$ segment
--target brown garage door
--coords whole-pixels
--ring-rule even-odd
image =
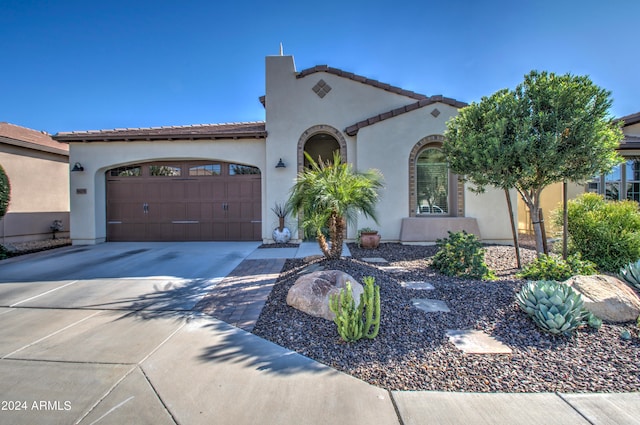
[[[107,240],[114,241],[249,241],[261,240],[261,177],[259,169],[244,165],[210,161],[195,161],[185,162],[176,161],[139,164],[109,170],[106,174],[107,196]]]

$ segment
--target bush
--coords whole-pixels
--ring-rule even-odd
[[[605,201],[602,196],[591,193],[587,193],[568,203],[568,219],[569,253],[581,252],[583,258],[596,264],[599,270],[610,272],[618,272],[623,265],[640,260],[640,213],[637,203],[629,200],[621,201]]]
[[[6,213],[9,205],[10,197],[10,183],[8,177],[4,171],[4,170],[0,165],[0,220]]]
[[[533,280],[546,280],[563,281],[575,275],[591,275],[596,273],[596,266],[593,262],[586,260],[582,260],[580,253],[576,253],[568,257],[566,261],[557,256],[543,254],[525,267],[516,277]]]
[[[453,233],[449,231],[449,237],[444,239],[438,239],[436,243],[439,249],[433,258],[432,266],[442,273],[448,276],[457,276],[467,278],[472,278],[490,280],[495,278],[494,272],[489,269],[484,260],[484,251],[476,236],[465,231]]]

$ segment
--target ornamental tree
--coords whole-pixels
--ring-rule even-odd
[[[473,190],[481,194],[488,185],[505,190],[514,189],[519,193],[530,212],[538,253],[545,253],[541,220],[540,197],[543,189],[554,183],[563,181],[580,182],[598,173],[605,173],[622,160],[615,151],[623,137],[619,122],[615,123],[609,113],[611,93],[595,85],[587,76],[559,75],[545,72],[531,71],[514,90],[503,89],[460,110],[459,115],[448,121],[443,148],[452,170],[474,185]]]
[[[1,165],[0,168],[0,219],[5,215],[8,209],[10,198],[10,183],[8,177],[4,171]]]
[[[355,222],[357,214],[361,213],[377,222],[375,208],[378,198],[378,191],[382,186],[382,176],[377,170],[370,170],[363,172],[354,171],[352,165],[341,161],[339,152],[334,153],[333,162],[328,161],[316,163],[310,155],[304,152],[311,168],[306,169],[299,174],[293,187],[286,208],[294,213],[302,213],[302,227],[315,233],[321,250],[326,258],[340,259],[347,221]],[[331,244],[329,248],[323,229],[328,229],[328,233]]]

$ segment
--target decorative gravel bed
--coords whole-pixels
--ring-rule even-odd
[[[32,253],[61,247],[71,245],[71,240],[68,238],[59,238],[55,239],[50,239],[17,243],[8,243],[2,246],[1,251],[3,248],[9,257]]]
[[[640,391],[640,340],[635,323],[624,326],[605,324],[598,331],[588,328],[577,331],[573,337],[554,337],[539,331],[535,324],[517,307],[513,297],[525,281],[513,277],[516,272],[513,248],[500,246],[486,246],[486,263],[497,272],[498,281],[488,282],[445,277],[429,267],[430,259],[435,253],[436,247],[383,244],[376,250],[362,250],[350,243],[352,259],[332,260],[314,260],[325,268],[345,271],[361,282],[364,276],[373,275],[381,288],[381,310],[382,320],[379,335],[373,340],[363,340],[349,344],[339,338],[333,322],[309,316],[286,305],[286,295],[301,271],[311,264],[299,259],[287,261],[252,333],[373,384],[391,390],[420,390],[494,392],[621,392]],[[513,349],[513,354],[464,354],[450,343],[445,333],[447,329],[480,329]],[[451,313],[425,313],[412,306],[411,298],[431,298],[446,301]],[[389,260],[389,265],[404,268],[407,272],[382,271],[373,264],[362,261],[362,257],[381,257]],[[399,281],[428,281],[436,287],[433,291],[421,291],[403,288]],[[534,250],[522,249],[522,256],[525,263],[536,257]],[[632,340],[622,340],[619,333],[626,328],[631,332]]]

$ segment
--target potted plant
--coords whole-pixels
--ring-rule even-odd
[[[361,248],[368,249],[374,249],[378,247],[380,242],[381,236],[379,235],[377,230],[370,228],[366,227],[358,230],[358,244]]]
[[[282,204],[276,203],[272,210],[276,215],[278,217],[279,223],[278,227],[275,228],[272,235],[273,239],[276,243],[287,243],[291,238],[291,233],[289,229],[285,225],[285,219],[288,213],[287,208]]]

